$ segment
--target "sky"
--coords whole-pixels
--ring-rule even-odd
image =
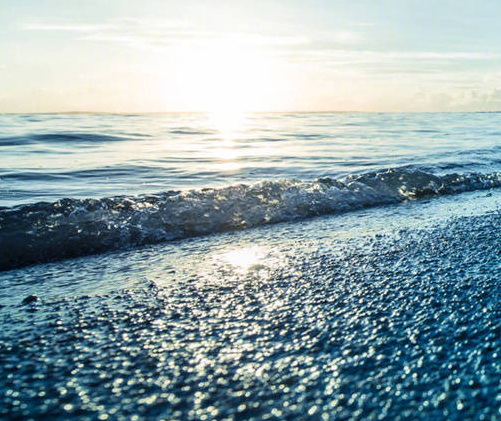
[[[0,112],[47,112],[70,111],[126,112],[243,111],[484,111],[501,110],[501,1],[497,0],[236,0],[137,0],[0,0]]]

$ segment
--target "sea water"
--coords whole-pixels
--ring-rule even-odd
[[[391,114],[312,113],[308,114],[250,114],[228,118],[199,114],[105,115],[84,114],[4,115],[0,120],[1,167],[0,172],[0,225],[4,249],[0,259],[0,268],[4,269],[112,250],[328,214],[339,213],[426,196],[449,194],[486,189],[501,186],[501,152],[497,113],[455,114]]]
[[[232,119],[201,114],[113,115],[5,115],[0,117],[0,315],[0,415],[6,419],[335,419],[496,419],[500,377],[497,351],[501,343],[501,301],[499,251],[501,244],[501,155],[498,113],[435,114],[391,114],[329,113],[321,114],[251,114]]]
[[[338,177],[391,168],[411,167],[435,174],[477,172],[488,173],[501,169],[499,113],[420,113],[416,114],[354,113],[307,113],[303,114],[252,114],[227,117],[202,114],[157,114],[135,115],[95,114],[58,114],[0,115],[0,207],[41,202],[52,202],[65,198],[89,198],[98,199],[120,195],[135,196],[169,191],[223,187],[244,183],[249,184],[264,180],[293,179],[306,181],[321,177]]]

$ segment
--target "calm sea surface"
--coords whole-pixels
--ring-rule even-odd
[[[44,201],[50,202],[63,198],[100,198],[118,195],[140,195],[180,189],[198,189],[285,178],[305,180],[328,176],[337,177],[382,169],[409,166],[433,173],[493,172],[501,170],[501,131],[498,113],[421,113],[417,114],[306,113],[302,114],[253,114],[241,116],[213,116],[201,114],[160,114],[138,115],[82,114],[0,115],[0,207]]]

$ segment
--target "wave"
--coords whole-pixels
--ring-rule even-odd
[[[161,194],[137,197],[120,196],[101,199],[78,199],[66,198],[53,203],[44,202],[7,208],[0,208],[0,270],[7,270],[31,264],[42,263],[125,248],[233,230],[237,230],[320,215],[340,213],[358,209],[387,204],[423,197],[450,194],[501,187],[501,173],[481,174],[476,173],[436,175],[419,170],[406,168],[398,168],[385,171],[346,176],[342,179],[322,178],[312,181],[282,179],[251,184],[240,184],[222,188],[211,188],[183,191],[168,191]]]
[[[54,133],[34,134],[4,137],[0,137],[0,146],[14,146],[30,144],[42,144],[59,143],[84,144],[101,143],[115,141],[122,141],[128,138],[119,136],[106,135],[95,133],[65,133],[63,132],[59,133]]]
[[[181,128],[173,129],[168,132],[172,134],[189,135],[202,135],[217,134],[217,130],[197,130],[191,129],[187,127],[183,127]]]

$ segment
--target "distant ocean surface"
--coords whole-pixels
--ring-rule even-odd
[[[64,198],[100,198],[121,195],[141,195],[176,190],[198,189],[282,179],[312,180],[319,177],[339,177],[390,168],[414,168],[435,174],[476,172],[487,173],[501,170],[501,131],[498,113],[420,113],[416,114],[352,113],[305,113],[301,114],[251,114],[243,116],[214,117],[202,114],[159,114],[137,115],[89,114],[54,114],[0,115],[0,206],[11,206],[42,201],[52,202]]]
[[[37,114],[0,116],[0,231],[6,251],[0,256],[0,268],[9,268],[129,247],[328,214],[338,213],[432,195],[440,195],[480,190],[501,186],[501,132],[498,113],[427,113],[405,114],[365,113],[288,113],[235,115],[171,114],[118,115],[110,114]]]
[[[239,420],[499,420],[501,324],[501,126],[498,113],[439,114],[290,113],[211,116],[200,114],[115,115],[106,114],[0,115],[0,419],[11,420]]]

